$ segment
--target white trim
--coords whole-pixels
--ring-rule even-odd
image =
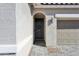
[[[7,45],[0,45],[0,53],[16,53],[16,45],[9,45],[5,44]]]
[[[79,18],[79,14],[55,14],[55,17],[58,18]]]

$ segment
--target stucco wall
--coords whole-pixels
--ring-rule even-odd
[[[32,17],[30,11],[29,5],[25,3],[18,3],[20,4],[16,4],[16,32],[17,46],[17,55],[29,55],[29,53],[32,47],[33,37],[33,22]]]
[[[79,44],[79,29],[58,29],[57,32],[57,43],[58,45],[62,45],[65,44],[63,45],[67,44],[65,45],[70,44],[75,44],[73,45],[78,44]]]
[[[51,16],[47,16],[46,19],[46,35],[45,33],[46,37],[45,35],[46,42],[46,46],[49,48],[56,47],[56,28],[57,24],[56,26],[56,20],[53,15]],[[52,17],[53,19],[52,18],[53,22],[49,25],[48,26],[48,21],[51,20]]]

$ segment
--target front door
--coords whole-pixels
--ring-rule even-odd
[[[35,18],[34,21],[34,44],[39,45],[45,46],[44,33],[44,18]]]

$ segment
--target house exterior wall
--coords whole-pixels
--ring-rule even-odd
[[[22,56],[26,55],[29,55],[30,50],[31,51],[33,39],[33,20],[31,14],[29,5],[25,3],[18,3],[20,4],[16,4],[16,33],[17,47],[17,55],[22,55],[20,56],[24,55]]]
[[[50,47],[51,46],[51,47],[58,46],[59,44],[63,45],[63,44],[66,44],[66,45],[70,43],[70,44],[78,44],[79,40],[78,39],[79,39],[79,29],[65,29],[65,30],[64,29],[61,30],[61,29],[59,30],[59,29],[57,29],[57,20],[62,20],[62,19],[59,19],[55,17],[55,14],[79,14],[79,8],[35,8],[33,12],[34,13],[40,11],[40,12],[43,12],[47,18],[46,18],[46,24],[47,24],[49,19],[54,16],[54,20],[56,20],[56,23],[55,23],[55,21],[54,21],[54,23],[53,22],[51,26],[48,26],[46,25],[46,36],[45,37],[46,37],[46,45],[47,45],[47,47]],[[67,19],[66,18],[63,18],[63,20],[71,20],[71,18],[67,18]],[[54,25],[54,23],[56,24],[56,26],[55,27],[52,27]],[[78,18],[76,19],[75,18],[73,20],[78,20]],[[54,29],[56,29],[55,32]],[[61,40],[61,38],[64,38]],[[66,39],[69,39],[66,41]],[[56,34],[54,34],[56,32]],[[61,34],[63,35],[61,36]],[[75,34],[77,34],[76,36]],[[77,37],[75,38],[75,37]],[[60,43],[58,44],[58,43]],[[57,32],[56,31],[57,31]],[[63,33],[63,34],[62,33]],[[56,36],[55,35],[56,35]],[[59,40],[60,39],[60,40]]]

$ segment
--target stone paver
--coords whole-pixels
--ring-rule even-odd
[[[48,51],[46,47],[38,46],[34,45],[32,49],[31,56],[79,56],[79,46],[77,45],[64,45],[58,47],[62,49],[58,52],[54,53],[48,53]]]
[[[38,46],[34,45],[32,49],[31,56],[47,56],[48,54],[47,48],[46,47]]]

